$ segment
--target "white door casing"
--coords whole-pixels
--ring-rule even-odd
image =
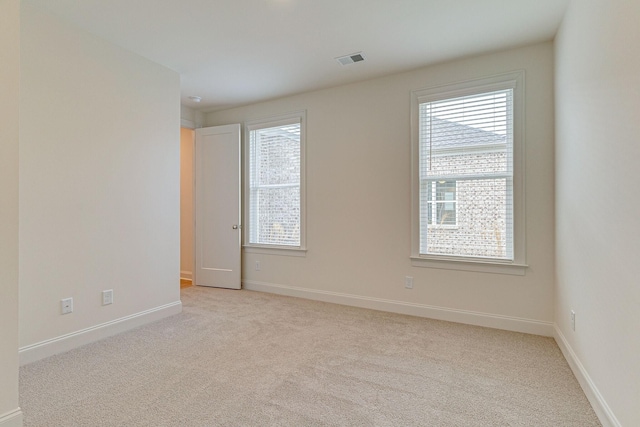
[[[196,129],[195,158],[195,272],[194,285],[237,289],[241,289],[241,215],[240,124],[228,125]]]

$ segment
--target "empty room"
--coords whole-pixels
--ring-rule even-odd
[[[640,2],[621,0],[405,0],[395,1],[335,0],[142,1],[0,0],[0,348],[0,427],[71,426],[640,426],[640,225],[640,192],[634,189],[640,152]]]

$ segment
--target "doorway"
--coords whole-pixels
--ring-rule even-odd
[[[180,131],[180,288],[188,287],[192,285],[193,277],[194,255],[194,163],[195,130],[183,127]]]

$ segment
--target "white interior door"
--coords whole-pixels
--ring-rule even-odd
[[[240,186],[240,124],[227,125],[197,129],[195,143],[195,209],[196,213],[195,234],[195,276],[194,281],[195,285],[237,289],[241,289],[241,275]]]

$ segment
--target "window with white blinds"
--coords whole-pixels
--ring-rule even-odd
[[[302,240],[302,169],[303,161],[302,115],[297,114],[292,117],[266,122],[247,124],[248,147],[247,153],[248,167],[248,244],[300,248]]]
[[[459,258],[478,261],[501,262],[516,262],[514,198],[514,97],[517,81],[508,81],[440,92],[436,90],[414,92],[416,129],[417,177],[416,193],[417,199],[417,244],[414,239],[414,256],[452,259]]]

